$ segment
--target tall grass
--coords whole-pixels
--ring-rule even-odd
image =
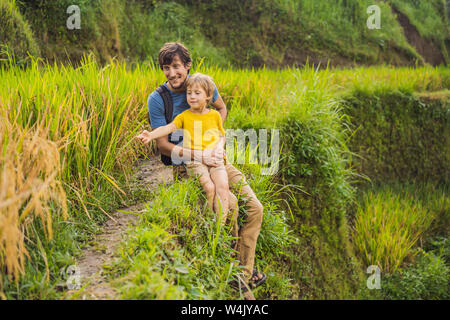
[[[52,222],[56,215],[67,219],[67,210],[66,195],[60,179],[61,169],[59,154],[56,143],[48,139],[48,129],[42,121],[39,126],[35,125],[24,129],[16,123],[10,121],[6,113],[8,109],[0,109],[0,144],[2,148],[0,155],[0,271],[10,273],[17,282],[25,270],[25,260],[29,255],[25,242],[25,238],[30,235],[30,223],[35,219],[40,219],[46,236],[51,239],[53,235]],[[0,279],[0,289],[3,287]]]
[[[134,159],[150,149],[141,147],[133,139],[137,131],[146,126],[147,97],[165,78],[153,62],[131,66],[114,61],[102,68],[92,56],[84,59],[78,68],[68,65],[49,65],[35,59],[25,68],[17,67],[11,59],[8,66],[1,66],[0,73],[2,84],[0,88],[0,174],[0,266],[4,287],[14,279],[22,277],[30,282],[14,289],[13,297],[26,295],[27,290],[38,290],[40,285],[32,281],[57,281],[57,277],[52,272],[71,260],[77,244],[86,240],[86,235],[95,231],[95,225],[107,218],[104,213],[112,206],[127,202],[133,196],[127,192],[126,184]],[[314,159],[339,156],[330,145],[338,141],[330,135],[331,130],[336,130],[339,119],[338,102],[333,96],[361,82],[376,85],[388,85],[394,90],[405,87],[415,91],[430,90],[441,90],[449,86],[448,70],[441,68],[397,69],[392,71],[382,67],[349,71],[328,69],[320,71],[310,67],[281,70],[244,70],[206,66],[195,60],[194,70],[212,75],[229,109],[226,128],[270,128],[282,123],[290,113],[303,123],[316,124],[323,121],[318,132],[330,144],[316,158],[314,141],[310,140],[309,151]],[[271,233],[267,232],[265,244],[278,240]],[[63,225],[80,227],[62,232]],[[310,170],[305,162],[304,173]],[[330,172],[337,168],[328,165]],[[45,241],[53,236],[54,242]],[[69,222],[61,223],[65,216]],[[336,194],[346,189],[336,189]],[[23,275],[26,269],[30,275]]]
[[[119,195],[123,192],[114,180],[117,172],[127,172],[135,155],[134,147],[129,142],[142,121],[138,116],[145,108],[136,108],[136,103],[145,101],[144,93],[149,91],[147,82],[140,77],[127,74],[126,66],[114,64],[101,70],[92,58],[87,58],[78,70],[68,66],[48,66],[41,68],[38,61],[34,61],[27,69],[12,66],[8,69],[2,68],[0,72],[3,84],[0,90],[0,100],[1,120],[0,133],[2,149],[0,167],[2,171],[1,188],[1,222],[0,268],[17,278],[24,273],[24,263],[27,250],[23,240],[31,237],[28,246],[32,248],[36,246],[27,226],[36,216],[41,219],[46,231],[44,235],[51,239],[52,233],[52,221],[60,220],[59,209],[55,209],[52,204],[56,204],[66,216],[69,202],[73,209],[78,207],[88,219],[99,220],[91,214],[92,206],[99,206],[98,196],[102,185],[109,184]],[[147,65],[146,70],[156,73],[152,65]],[[71,212],[71,218],[76,220],[82,218]],[[137,96],[129,92],[141,92],[142,96]],[[140,73],[143,69],[137,68],[135,74]],[[115,77],[122,73],[120,80]]]
[[[229,281],[236,279],[242,268],[234,257],[236,253],[232,248],[233,237],[230,231],[230,226],[222,226],[219,217],[205,206],[206,199],[198,182],[192,179],[166,186],[162,185],[153,194],[153,200],[143,214],[137,227],[133,229],[119,251],[119,259],[110,265],[105,266],[119,291],[123,299],[232,299],[240,295],[230,288]],[[281,210],[282,192],[289,193],[289,186],[280,189],[269,176],[261,176],[259,165],[253,165],[251,170],[255,175],[248,179],[264,208],[263,222],[257,246],[256,267],[267,272],[276,273],[280,266],[276,258],[283,256],[295,239],[289,229],[286,212]],[[289,279],[286,274],[284,278],[277,286],[269,286],[268,292],[258,292],[262,295],[267,294],[289,297]],[[246,219],[246,202],[239,198],[240,206],[239,225]]]
[[[385,187],[374,191],[370,190],[364,194],[356,214],[354,225],[353,240],[357,253],[367,265],[378,265],[383,272],[392,273],[407,262],[411,262],[417,251],[414,250],[417,245],[421,243],[435,220],[439,219],[441,228],[448,224],[449,200],[445,192],[429,185],[424,186],[426,193],[420,190],[421,186],[410,186],[401,190],[396,187]]]

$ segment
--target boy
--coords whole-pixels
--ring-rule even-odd
[[[198,150],[213,149],[219,142],[223,143],[225,132],[222,125],[222,120],[220,114],[215,110],[207,108],[213,96],[214,88],[214,83],[210,77],[197,72],[186,80],[186,89],[187,101],[190,106],[189,109],[176,116],[172,123],[159,127],[151,132],[146,130],[136,137],[145,144],[152,140],[168,135],[178,129],[184,129],[184,133],[183,146],[192,150]],[[221,216],[221,221],[224,226],[226,221],[230,204],[230,197],[235,205],[232,209],[235,215],[237,202],[234,195],[229,191],[228,178],[223,159],[220,164],[216,166],[209,166],[197,161],[191,161],[186,164],[187,171],[190,176],[198,176],[207,198],[209,207]],[[234,232],[237,237],[237,230]]]

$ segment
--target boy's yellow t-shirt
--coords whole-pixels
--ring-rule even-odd
[[[178,129],[184,129],[183,134],[183,147],[193,149],[201,149],[201,150],[214,148],[221,136],[225,136],[225,132],[222,123],[222,119],[218,111],[209,108],[209,112],[205,114],[197,114],[187,110],[176,116],[173,122]]]

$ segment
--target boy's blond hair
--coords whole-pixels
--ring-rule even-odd
[[[196,73],[187,78],[186,83],[186,87],[187,89],[195,85],[198,85],[205,90],[207,97],[206,101],[208,105],[211,101],[213,96],[214,90],[214,84],[212,79],[210,76],[200,73]]]

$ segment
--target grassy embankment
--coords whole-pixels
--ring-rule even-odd
[[[186,44],[195,58],[206,57],[207,64],[225,66],[230,65],[246,67],[302,65],[308,61],[325,65],[328,59],[336,66],[370,65],[383,63],[395,65],[419,65],[430,58],[416,48],[423,41],[434,44],[442,56],[441,60],[448,64],[449,36],[447,12],[444,0],[422,1],[400,0],[385,1],[355,0],[316,1],[312,0],[295,1],[289,0],[242,1],[238,0],[190,1],[185,0],[167,1],[80,0],[76,3],[81,10],[81,29],[68,30],[66,22],[70,15],[65,11],[73,3],[69,0],[61,0],[45,2],[1,0],[2,7],[18,7],[20,11],[15,9],[13,14],[3,11],[3,20],[11,27],[16,28],[14,32],[0,33],[0,42],[15,50],[18,62],[23,62],[27,59],[26,46],[16,40],[23,38],[35,48],[32,53],[40,53],[41,57],[61,61],[70,59],[74,64],[79,62],[85,52],[92,51],[103,64],[108,62],[114,57],[132,62],[141,62],[156,58],[157,52],[163,43],[176,39]],[[408,40],[389,4],[394,4],[409,20],[418,33],[420,39]],[[381,29],[368,29],[367,22],[369,15],[366,8],[375,4],[380,7]],[[415,30],[407,30],[408,36]],[[14,19],[19,24],[11,24]],[[10,40],[12,34],[18,35]]]
[[[448,251],[449,223],[450,219],[449,178],[448,167],[450,163],[449,152],[450,147],[448,137],[450,128],[448,120],[450,91],[448,90],[449,69],[441,69],[441,85],[434,89],[427,86],[420,90],[400,78],[406,75],[400,73],[384,74],[380,69],[379,76],[399,82],[394,88],[389,81],[375,86],[366,82],[359,83],[350,91],[343,95],[344,112],[352,118],[353,128],[357,130],[349,142],[349,148],[359,156],[354,160],[356,170],[365,174],[372,178],[372,183],[359,183],[358,204],[350,210],[353,229],[353,242],[359,256],[366,266],[375,264],[379,266],[382,272],[382,290],[370,292],[377,298],[398,299],[448,299],[450,268]]]
[[[253,178],[251,183],[267,210],[258,251],[258,264],[270,277],[266,287],[257,290],[257,298],[432,298],[447,298],[449,269],[447,249],[449,205],[445,174],[447,142],[442,139],[442,131],[447,130],[446,90],[430,95],[442,97],[428,106],[414,97],[413,92],[448,88],[448,73],[446,69],[392,70],[385,68],[362,69],[358,70],[316,73],[312,70],[269,72],[213,73],[218,83],[239,83],[241,78],[249,77],[240,85],[222,86],[221,92],[240,99],[226,98],[230,102],[229,127],[246,129],[272,127],[281,128],[281,140],[290,142],[283,150],[282,170],[274,181],[297,184],[304,192],[291,188],[288,199],[293,215],[287,216],[294,238],[291,244],[281,242],[284,232],[272,232],[284,225],[273,216],[273,199],[267,200],[267,179],[260,179],[260,165],[244,167]],[[121,260],[111,269],[118,287],[126,298],[166,298],[177,292],[173,297],[198,298],[230,298],[234,295],[225,284],[233,274],[232,263],[227,247],[223,253],[219,271],[209,261],[214,258],[215,243],[209,235],[209,222],[202,219],[193,226],[178,223],[180,215],[186,215],[185,210],[177,210],[176,218],[161,217],[166,211],[172,215],[174,204],[186,202],[188,191],[178,186],[160,191],[164,199],[175,198],[173,202],[158,201],[156,206],[150,208],[147,217],[128,243],[124,243]],[[393,138],[379,129],[370,129],[371,121],[353,116],[360,106],[354,106],[347,119],[337,108],[342,97],[347,105],[352,97],[360,97],[360,92],[366,92],[361,113],[370,118],[370,99],[380,100],[381,92],[392,98],[383,104],[384,109],[403,108],[403,127],[399,126],[399,133],[409,127],[416,142],[422,145],[420,156],[407,158],[402,161],[410,164],[409,175],[413,175],[418,166],[421,173],[413,184],[406,184],[408,176],[404,172],[398,177],[386,169],[390,162],[382,157],[391,154],[378,148],[380,144],[364,137],[377,132],[379,140]],[[366,158],[367,162],[385,175],[364,168],[356,161],[356,172],[372,176],[374,182],[390,177],[392,186],[386,185],[358,195],[368,200],[352,204],[358,208],[356,214],[345,208],[339,216],[340,202],[350,206],[356,195],[348,182],[355,178],[350,171],[345,171],[346,156],[351,156],[343,139],[339,145],[340,138],[353,141],[348,145],[355,151],[357,146],[375,150],[378,154]],[[180,271],[172,260],[170,268],[164,255],[147,242],[151,249],[141,249],[142,239],[160,230],[160,219],[165,220],[166,230],[174,230],[184,247],[183,254],[177,253],[175,260],[183,267]],[[372,292],[365,289],[365,278],[361,273],[368,265],[379,265],[383,275],[383,290]],[[173,280],[173,292],[165,291],[167,295],[158,296],[158,291],[148,289],[147,283],[151,281],[157,288],[162,283],[160,278],[148,278],[149,265],[155,266],[151,270],[163,270],[163,277]],[[365,126],[366,133],[355,131],[352,140],[343,123]],[[393,149],[405,147],[404,142],[397,137],[398,141],[386,141]],[[400,274],[410,272],[411,283],[402,279]],[[284,79],[283,89],[276,85],[278,75]],[[200,251],[206,258],[199,262],[195,253]],[[413,113],[416,107],[422,107],[427,112]],[[372,120],[374,127],[383,126],[383,122]],[[263,84],[263,90],[257,90],[255,82]],[[193,205],[187,205],[190,217],[196,200]],[[147,227],[148,219],[157,223]],[[351,236],[347,232],[347,226],[351,226]],[[402,162],[398,161],[397,168],[402,168]],[[440,150],[434,154],[426,150]],[[200,273],[206,276],[193,278]],[[252,90],[260,92],[255,97]],[[272,242],[266,233],[272,234]],[[347,225],[347,216],[352,220]],[[412,263],[417,255],[417,264]],[[338,280],[336,275],[345,277]]]
[[[2,222],[1,227],[2,296],[9,298],[61,298],[56,286],[61,280],[60,269],[75,263],[80,248],[97,231],[112,209],[132,202],[152,199],[149,209],[128,241],[123,244],[120,261],[108,267],[124,297],[135,298],[230,298],[232,294],[226,284],[227,279],[237,271],[230,256],[229,235],[214,223],[214,217],[197,204],[202,197],[198,184],[191,181],[166,186],[153,195],[130,194],[127,183],[132,163],[143,150],[130,141],[140,127],[146,125],[146,96],[163,80],[162,75],[153,65],[138,65],[132,70],[115,63],[102,68],[90,59],[79,68],[51,66],[42,69],[35,63],[25,70],[15,67],[0,71],[4,83],[0,93],[1,115]],[[261,165],[249,165],[242,168],[266,209],[257,254],[257,265],[269,275],[268,284],[255,293],[261,298],[338,298],[359,297],[364,278],[360,260],[353,252],[346,208],[355,200],[355,188],[350,184],[358,178],[349,167],[353,155],[346,144],[353,130],[347,127],[339,96],[343,88],[349,90],[362,81],[370,86],[417,91],[434,91],[448,89],[448,71],[442,68],[400,69],[377,68],[336,71],[329,70],[317,71],[311,68],[257,71],[199,67],[195,69],[213,76],[229,108],[226,128],[279,128],[282,147],[280,170],[277,176],[260,176]],[[245,204],[240,209],[245,214]]]

